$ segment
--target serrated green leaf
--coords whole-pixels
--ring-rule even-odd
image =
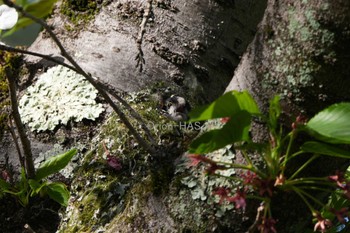
[[[217,118],[230,117],[234,115],[243,110],[244,110],[253,115],[259,115],[260,113],[259,109],[255,101],[247,91],[240,92],[236,91],[228,92],[214,101],[210,104],[205,106],[199,107],[190,112],[189,117],[190,115],[190,122],[208,120]]]
[[[331,106],[320,112],[316,115],[307,123],[305,128],[307,132],[316,138],[323,141],[330,143],[339,144],[341,143],[346,144],[350,144],[350,103],[342,103],[338,104],[335,104]]]
[[[42,164],[40,166],[37,170],[35,180],[39,181],[44,178],[59,171],[65,167],[70,161],[77,152],[76,148],[71,150],[63,154],[54,156],[50,158]]]
[[[313,153],[317,154],[330,156],[335,157],[350,159],[350,151],[344,150],[337,147],[332,146],[324,143],[313,141],[307,141],[309,142],[305,142],[301,147],[301,150],[308,153]]]
[[[57,182],[53,182],[55,183],[51,183],[46,186],[47,187],[46,191],[49,197],[63,206],[67,206],[70,195],[69,191],[67,189],[65,184]]]
[[[249,131],[251,123],[251,114],[246,111],[241,111],[233,117],[231,117],[230,121],[225,124],[221,129],[212,130],[203,134],[193,141],[190,145],[190,150],[189,148],[190,153],[202,154],[211,152],[221,148],[227,145],[232,144],[235,142],[244,141],[249,141],[250,139],[249,135]]]

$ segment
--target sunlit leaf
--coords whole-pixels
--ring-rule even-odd
[[[249,136],[249,132],[251,121],[251,114],[245,111],[241,111],[232,118],[220,129],[212,130],[203,134],[193,141],[190,146],[190,153],[195,153],[199,154],[208,153],[221,148],[227,145],[235,142],[244,141],[249,141],[250,137]]]
[[[70,161],[77,152],[76,148],[71,150],[63,154],[54,156],[50,158],[42,164],[40,166],[37,170],[35,180],[39,181],[44,178],[59,171],[65,167]]]
[[[205,106],[199,107],[190,112],[189,116],[191,122],[198,121],[213,119],[217,118],[230,117],[243,110],[244,110],[251,114],[256,115],[260,114],[259,108],[254,100],[251,96],[247,91],[241,92],[236,91],[228,92],[214,101],[210,104]]]
[[[301,150],[308,153],[313,153],[323,155],[333,156],[334,157],[345,158],[349,159],[350,157],[350,151],[344,150],[334,146],[319,142],[313,141],[308,141],[310,142],[306,142],[301,146]]]
[[[350,144],[350,103],[341,103],[339,104],[335,104],[331,106],[320,112],[309,121],[306,125],[305,129],[313,136],[320,140],[330,143],[339,143]]]
[[[49,197],[63,206],[67,206],[70,195],[69,191],[67,189],[65,184],[57,182],[53,182],[55,183],[51,183],[46,186],[47,187],[46,191]]]
[[[269,116],[269,125],[270,129],[275,130],[276,130],[278,123],[278,119],[281,113],[280,100],[280,96],[276,96],[270,101]]]
[[[52,12],[54,5],[57,1],[58,0],[39,0],[41,1],[36,1],[30,4],[27,4],[24,8],[25,11],[29,13],[38,18],[42,18],[48,15]]]
[[[36,1],[32,3],[27,3],[26,1],[22,1],[24,4],[24,10],[28,13],[38,18],[43,18],[50,14],[52,12],[54,5],[57,1],[58,0],[39,0],[41,1]],[[30,19],[25,17],[21,17],[13,28],[2,35],[4,37],[8,36],[12,34],[16,31],[29,25],[33,23],[35,23]]]
[[[22,7],[24,7],[28,4],[28,0],[16,0],[15,3],[16,4]]]

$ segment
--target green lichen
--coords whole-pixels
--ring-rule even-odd
[[[134,208],[145,201],[142,197],[146,192],[160,195],[164,192],[165,183],[170,183],[171,175],[171,167],[172,161],[166,160],[172,157],[169,155],[158,162],[165,164],[159,169],[155,169],[155,162],[153,158],[138,145],[136,140],[128,132],[128,130],[123,123],[119,120],[118,116],[113,113],[109,117],[107,121],[101,126],[100,134],[91,141],[95,148],[86,155],[79,169],[76,173],[78,177],[72,184],[72,195],[77,199],[68,206],[68,213],[62,224],[60,232],[96,232],[98,229],[105,232],[106,224],[114,219],[121,219],[130,223],[139,219],[137,213],[132,212],[127,208]],[[170,123],[168,119],[160,115],[156,107],[158,103],[152,96],[151,92],[145,91],[125,96],[130,105],[141,115],[148,126],[152,122],[157,124]],[[150,129],[155,136],[156,140],[164,140],[165,133],[171,141],[171,132],[175,132],[172,128],[150,127]],[[116,171],[109,167],[105,157],[107,153],[116,156],[120,159],[122,166],[122,170]],[[131,117],[127,110],[124,109],[134,126],[138,128],[139,122]],[[138,131],[146,138],[141,129]]]
[[[19,101],[19,110],[23,123],[27,123],[32,131],[38,131],[54,130],[59,124],[66,125],[71,120],[78,122],[84,119],[95,120],[104,110],[102,104],[96,103],[97,91],[92,85],[85,80],[83,76],[63,66],[58,66],[48,69],[47,72],[39,76],[38,81],[32,86],[28,87],[25,94]]]
[[[74,180],[71,186],[71,192],[74,199],[70,204],[67,210],[68,214],[62,221],[59,232],[95,232],[99,230],[103,231],[104,227],[113,217],[124,209],[124,203],[123,198],[128,187],[127,181],[123,179],[120,175],[108,167],[107,163],[102,157],[98,155],[96,150],[92,150],[85,155],[81,165],[76,172],[80,177]]]
[[[335,57],[333,49],[334,41],[334,33],[323,27],[320,22],[320,16],[327,7],[323,5],[316,9],[313,4],[308,4],[308,1],[305,0],[300,3],[294,3],[288,8],[286,16],[287,21],[282,21],[274,30],[277,36],[270,39],[268,43],[272,51],[272,65],[264,75],[262,83],[264,88],[276,88],[278,83],[280,87],[278,91],[284,96],[293,96],[295,101],[301,100],[301,89],[314,86],[316,81],[315,76],[324,64],[331,64]]]
[[[71,188],[74,199],[70,204],[66,216],[62,222],[60,232],[117,232],[112,229],[116,226],[119,232],[129,232],[130,228],[136,230],[132,232],[147,232],[150,221],[158,221],[154,216],[155,210],[153,206],[149,204],[149,197],[164,199],[173,188],[169,186],[174,178],[174,161],[180,153],[186,149],[191,137],[196,132],[179,128],[178,123],[171,121],[161,114],[159,108],[159,101],[155,92],[158,88],[127,94],[124,97],[134,110],[140,114],[151,131],[159,147],[163,147],[159,155],[150,155],[140,147],[135,139],[129,134],[128,130],[113,112],[99,130],[99,135],[92,140],[93,150],[85,156],[79,170],[75,172],[75,179]],[[122,166],[121,171],[116,171],[109,167],[106,161],[106,148],[111,155],[116,156],[120,159]],[[127,116],[143,137],[147,138],[141,129],[140,122],[133,118],[126,108],[122,107]],[[169,232],[167,226],[159,226],[161,232]],[[193,203],[185,203],[186,209],[193,208]],[[197,224],[195,228],[203,230],[207,227]],[[179,200],[170,205],[178,206]],[[195,211],[199,214],[203,211],[199,209]],[[181,181],[177,185],[184,187]],[[203,207],[203,203],[198,205]]]

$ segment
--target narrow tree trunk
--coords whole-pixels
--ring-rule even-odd
[[[16,93],[16,85],[14,76],[10,68],[6,67],[5,70],[8,81],[9,87],[10,97],[11,101],[12,113],[17,129],[21,142],[25,159],[25,163],[26,167],[25,167],[28,179],[29,178],[34,178],[35,176],[35,170],[30,142],[28,138],[21,120],[20,115],[18,109],[18,105]]]

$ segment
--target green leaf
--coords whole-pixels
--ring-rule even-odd
[[[42,183],[42,184],[39,182],[35,180],[31,179],[29,179],[28,182],[31,189],[32,189],[31,196],[37,195],[43,187],[44,187],[48,184],[45,182]]]
[[[319,142],[313,141],[308,141],[310,142],[306,142],[301,146],[301,150],[308,153],[313,153],[335,157],[350,159],[350,151],[347,151],[334,146]]]
[[[280,96],[276,95],[278,96],[274,96],[274,98],[270,101],[269,114],[269,126],[271,130],[275,131],[277,127],[278,123],[278,119],[281,113],[280,100]]]
[[[244,110],[251,114],[256,115],[260,114],[259,108],[254,100],[251,96],[247,91],[241,92],[236,91],[228,92],[214,101],[210,104],[205,106],[199,107],[190,112],[189,117],[190,115],[190,122],[207,120],[212,119],[226,117],[230,117],[234,115],[243,110]]]
[[[23,166],[21,169],[21,179],[18,185],[19,185],[19,189],[22,190],[27,190],[28,188],[28,184],[26,175],[25,170],[25,169]]]
[[[24,10],[28,13],[37,18],[43,18],[50,14],[51,13],[55,3],[58,1],[56,0],[44,0],[36,1],[32,3],[28,3],[26,0],[22,0],[23,6],[22,4]],[[2,35],[2,37],[6,37],[9,36],[18,30],[25,27],[30,25],[31,24],[35,22],[30,19],[25,17],[21,17],[13,28]]]
[[[4,180],[0,178],[0,191],[2,191],[9,190],[11,186],[11,185]]]
[[[24,8],[25,11],[29,13],[38,18],[42,18],[48,15],[52,12],[54,5],[57,1],[58,0],[39,0],[41,1],[36,1],[30,4],[27,4]]]
[[[15,3],[20,6],[25,7],[28,3],[28,1],[26,0],[16,0],[16,2]]]
[[[233,117],[220,129],[212,130],[203,134],[193,141],[190,145],[190,150],[189,148],[190,153],[195,153],[199,154],[208,153],[214,151],[234,142],[245,141],[250,141],[249,132],[251,121],[251,114],[246,111],[241,111]]]
[[[339,143],[350,144],[350,103],[341,103],[339,104],[335,104],[323,110],[316,115],[307,123],[305,128],[307,132],[316,138],[323,141],[330,143],[339,144]]]
[[[63,154],[54,156],[50,158],[42,164],[41,165],[37,170],[35,180],[39,181],[44,178],[59,171],[65,167],[70,161],[77,152],[76,148],[71,150]]]
[[[28,26],[34,22],[31,19],[22,17],[22,18],[19,19],[14,27],[7,31],[2,35],[2,37],[6,37],[11,35],[18,30],[27,26]]]
[[[56,182],[46,185],[47,189],[46,191],[49,197],[63,206],[67,206],[70,195],[69,191],[67,189],[65,184],[57,182]]]

